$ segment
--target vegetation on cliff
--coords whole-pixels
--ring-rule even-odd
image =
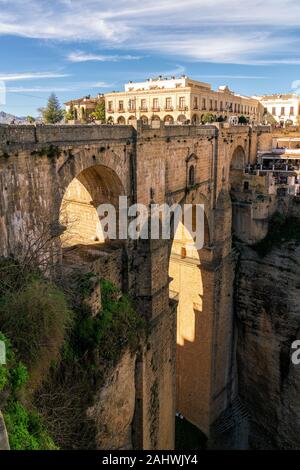
[[[28,268],[12,258],[0,259],[0,331],[7,350],[7,364],[0,366],[0,408],[3,412],[9,436],[11,449],[35,449],[82,448],[95,448],[95,430],[93,421],[87,417],[87,409],[93,405],[95,394],[105,382],[106,375],[120,359],[125,350],[135,351],[139,348],[141,337],[144,333],[144,322],[135,310],[128,296],[121,293],[110,281],[96,279],[96,284],[100,282],[102,305],[101,310],[95,315],[86,301],[95,286],[95,275],[90,273],[73,276],[65,282],[51,282],[37,269]]]

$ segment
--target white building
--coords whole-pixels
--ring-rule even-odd
[[[204,115],[208,113],[212,115],[214,119],[222,119],[227,120],[231,117],[238,117],[243,115],[250,122],[260,123],[263,113],[263,105],[256,99],[236,94],[226,86],[219,87],[217,91],[212,89],[210,84],[190,79],[187,75],[179,78],[173,77],[169,79],[161,77],[137,83],[132,82],[126,83],[124,92],[113,92],[105,94],[106,117],[110,122],[118,124],[130,124],[141,118],[145,124],[155,121],[162,121],[167,124],[192,123],[196,124],[201,123]]]
[[[300,107],[300,97],[295,94],[276,94],[267,96],[257,97],[261,102],[264,107],[266,112],[273,116],[275,120],[279,123],[285,124],[288,123],[296,125],[297,123],[297,118],[300,113],[299,109]]]

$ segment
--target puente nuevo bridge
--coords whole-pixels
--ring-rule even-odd
[[[135,301],[137,310],[149,324],[149,336],[142,352],[137,356],[124,356],[103,397],[109,404],[110,412],[98,410],[99,420],[106,428],[106,434],[99,437],[99,447],[107,448],[173,449],[174,445],[174,418],[177,410],[209,437],[219,417],[235,399],[237,392],[237,377],[235,359],[235,332],[233,316],[233,289],[236,254],[232,247],[232,229],[253,242],[264,235],[268,216],[268,207],[240,206],[231,198],[232,187],[243,183],[241,176],[246,165],[255,162],[258,151],[272,149],[272,136],[269,127],[225,126],[163,126],[154,129],[139,122],[136,129],[130,126],[70,126],[0,126],[0,256],[7,256],[27,246],[30,238],[39,236],[47,224],[60,235],[60,263],[87,262],[84,255],[91,254],[92,268],[130,294]],[[199,251],[185,247],[184,243],[172,240],[120,240],[103,243],[96,237],[98,220],[96,209],[101,203],[110,203],[117,207],[119,195],[127,196],[128,205],[135,203],[205,204],[205,228],[204,247]]]

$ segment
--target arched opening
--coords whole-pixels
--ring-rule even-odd
[[[84,170],[72,180],[66,190],[61,203],[59,219],[64,231],[61,237],[62,249],[83,245],[97,245],[107,243],[107,235],[103,229],[99,219],[97,209],[102,204],[110,204],[116,208],[116,221],[118,214],[118,200],[119,196],[124,194],[122,183],[114,171],[109,168],[102,165],[95,165]]]
[[[148,125],[148,123],[149,121],[147,116],[143,115],[140,119],[141,119],[144,125]]]
[[[245,207],[245,200],[247,200],[249,189],[249,184],[247,181],[245,186],[245,176],[244,171],[246,163],[246,158],[244,150],[240,145],[234,151],[231,159],[228,178],[229,184],[229,189],[231,201],[231,233],[241,239],[243,239],[243,235],[249,230],[249,213],[247,210],[247,204]]]
[[[186,116],[184,115],[179,115],[177,119],[177,122],[181,124],[184,124],[187,120]]]
[[[136,121],[136,117],[134,116],[130,116],[128,119],[128,125],[135,125]]]
[[[234,151],[231,159],[229,171],[229,178],[228,178],[230,186],[230,191],[233,192],[238,189],[240,185],[243,178],[245,166],[245,153],[243,147],[239,146],[234,150]]]
[[[185,418],[184,422],[188,421],[204,434],[202,444],[206,440],[205,436],[209,430],[209,415],[211,386],[209,373],[211,366],[210,360],[211,352],[211,344],[208,340],[212,321],[211,303],[208,299],[209,293],[210,274],[202,265],[202,258],[206,256],[204,252],[209,252],[209,232],[208,221],[205,214],[204,219],[204,248],[198,249],[190,232],[182,222],[178,224],[172,245],[169,264],[170,288],[170,298],[177,302],[176,368],[176,412]],[[177,424],[181,425],[179,420]]]
[[[189,179],[188,177],[189,186],[193,186],[195,183],[195,169],[194,165],[191,165],[189,169]]]
[[[195,114],[192,116],[191,124],[192,123],[194,125],[198,125],[199,123],[199,116]]]
[[[125,117],[124,116],[120,116],[117,121],[117,123],[121,125],[125,125],[126,123]]]
[[[174,118],[170,115],[166,115],[164,118],[164,122],[167,126],[168,125],[174,124]]]
[[[151,121],[155,121],[159,122],[160,121],[160,117],[156,115],[154,115],[151,117]]]
[[[108,125],[109,124],[113,124],[114,122],[114,118],[111,116],[110,115],[108,119],[107,120]]]

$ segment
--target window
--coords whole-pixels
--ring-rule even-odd
[[[272,107],[272,115],[275,116],[276,114],[276,107]]]
[[[180,97],[179,100],[179,107],[180,109],[184,109],[185,107],[185,97]]]
[[[206,100],[204,97],[202,100],[202,110],[206,110]]]
[[[249,182],[248,181],[244,181],[243,188],[244,186],[244,191],[248,191],[249,189]]]
[[[124,109],[124,102],[123,101],[119,101],[119,111],[123,111]]]
[[[128,104],[128,109],[131,110],[135,110],[135,100],[133,99],[129,99]]]
[[[209,102],[210,104],[210,109],[212,112],[213,108],[213,101],[211,98]]]
[[[108,101],[108,111],[112,111],[113,102],[112,101]]]
[[[141,110],[146,110],[146,99],[141,99]]]
[[[195,183],[195,169],[193,165],[191,165],[189,169],[189,186],[193,186]]]
[[[215,107],[214,108],[216,112],[218,109],[218,104],[216,99],[215,101]]]
[[[183,247],[181,249],[181,257],[182,259],[186,258],[187,254],[186,249],[187,248]]]
[[[285,115],[285,107],[281,107],[281,115]]]
[[[290,115],[293,116],[294,116],[294,107],[290,107]]]
[[[160,107],[159,106],[158,98],[154,98],[153,101],[153,109],[156,110]]]
[[[167,110],[171,110],[172,108],[172,98],[166,98],[166,108]]]
[[[220,101],[220,111],[223,111],[223,101]]]
[[[193,102],[193,109],[198,109],[198,98],[196,97],[194,97]]]

